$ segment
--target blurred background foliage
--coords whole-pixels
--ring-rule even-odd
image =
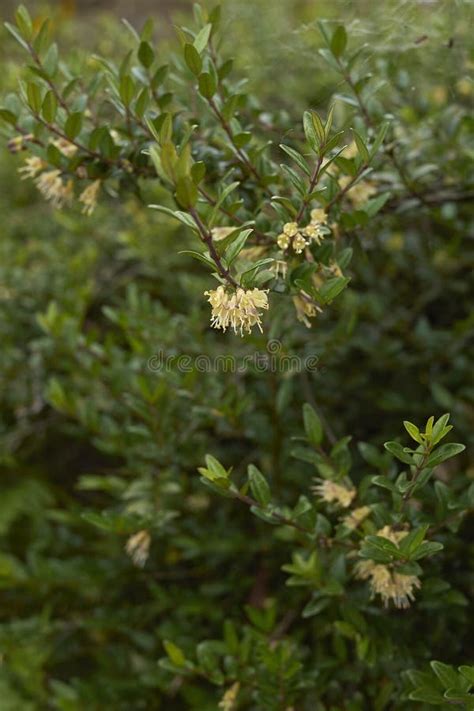
[[[0,651],[0,705],[3,711],[110,709],[215,709],[220,693],[207,683],[170,688],[169,674],[157,665],[164,639],[178,640],[185,649],[219,633],[226,616],[244,625],[243,605],[282,590],[279,606],[283,611],[295,592],[284,588],[280,567],[289,557],[283,540],[280,549],[267,550],[264,525],[220,501],[218,506],[199,483],[196,468],[209,450],[227,465],[254,462],[269,473],[282,500],[293,501],[309,484],[308,466],[290,458],[291,436],[301,434],[301,402],[313,402],[336,439],[348,434],[377,447],[397,433],[404,417],[417,421],[449,409],[459,440],[472,445],[474,428],[473,333],[473,236],[470,203],[446,200],[427,211],[415,203],[382,213],[366,227],[355,230],[351,288],[308,332],[284,307],[272,323],[271,337],[281,340],[284,353],[317,354],[322,368],[316,373],[278,375],[250,371],[245,374],[154,372],[146,365],[153,354],[243,354],[266,350],[268,334],[243,340],[211,331],[202,294],[210,281],[198,265],[177,254],[189,241],[186,231],[134,199],[103,202],[91,219],[76,211],[52,212],[30,184],[17,180],[18,156],[11,156],[2,142],[0,164],[0,333],[2,348],[0,367]],[[472,125],[466,117],[473,98],[472,67],[468,55],[469,2],[333,2],[256,0],[251,3],[229,0],[224,5],[224,44],[267,106],[299,117],[307,105],[322,110],[339,87],[339,80],[318,55],[317,18],[343,20],[351,36],[368,45],[367,60],[386,82],[376,99],[395,115],[404,152],[420,160],[418,178],[437,176],[444,185],[469,186],[472,164],[465,138]],[[174,41],[165,10],[184,20],[191,4],[62,1],[49,6],[31,2],[31,8],[54,18],[62,47],[74,54],[84,45],[110,56],[127,46],[127,34],[116,18],[122,15],[139,24],[148,13],[159,14],[158,30],[164,50]],[[449,619],[433,618],[429,608],[419,611],[419,635],[430,634],[431,657],[462,663],[469,633],[462,606]],[[101,530],[89,523],[105,509],[151,521],[151,557],[145,570],[135,568],[123,548],[130,529],[118,516]],[[18,75],[18,51],[0,30],[1,88],[13,88]],[[466,596],[472,591],[473,578],[465,573],[472,523],[466,523],[452,575]],[[399,668],[419,664],[418,650],[405,647],[393,615],[389,638],[403,660]],[[323,708],[421,708],[415,702],[371,702],[379,690],[367,690],[367,706],[331,705]],[[354,448],[354,466],[362,477],[369,467]],[[9,3],[2,2],[1,14],[9,16]],[[474,478],[473,461],[463,462]],[[369,687],[373,672],[364,667]],[[391,175],[378,176],[390,186]]]

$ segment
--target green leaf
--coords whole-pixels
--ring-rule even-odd
[[[305,431],[310,443],[317,447],[320,445],[323,437],[323,430],[321,422],[318,416],[312,407],[307,402],[303,406],[303,415]]]
[[[22,36],[16,27],[5,21],[4,25],[7,30],[16,40],[23,48],[29,52],[29,48],[28,43],[24,40]]]
[[[185,656],[181,649],[174,643],[168,640],[164,640],[163,643],[166,653],[173,664],[179,667],[185,666],[186,661]]]
[[[196,251],[190,250],[183,250],[178,252],[178,254],[183,255],[188,255],[200,261],[210,267],[213,271],[216,269],[216,265],[211,258],[203,254]]]
[[[441,446],[433,452],[429,457],[426,464],[427,467],[434,467],[447,460],[448,459],[453,457],[465,450],[465,445],[458,443],[450,443]]]
[[[451,428],[447,430],[447,424],[450,417],[450,413],[445,413],[440,417],[432,427],[431,440],[432,444],[435,445],[444,437]]]
[[[123,103],[127,107],[130,105],[134,97],[135,91],[135,84],[132,78],[128,74],[124,74],[121,78],[119,88],[119,93]]]
[[[202,161],[198,161],[191,166],[191,176],[196,185],[197,185],[202,181],[205,176],[206,172],[206,164]]]
[[[397,494],[397,489],[394,483],[386,476],[381,475],[377,475],[371,478],[371,483],[380,487],[385,488]]]
[[[429,528],[429,524],[427,524],[412,531],[408,534],[400,541],[399,546],[400,550],[409,557],[413,553],[417,550],[423,541],[426,534]]]
[[[73,140],[78,136],[81,130],[83,117],[81,112],[76,112],[69,115],[66,121],[64,130],[67,137]]]
[[[226,261],[229,266],[231,265],[245,245],[246,242],[249,236],[254,230],[250,227],[249,229],[243,230],[238,236],[232,243],[226,251],[225,256]]]
[[[41,91],[39,86],[33,82],[28,82],[26,91],[28,103],[30,107],[35,114],[39,114],[41,110],[42,102],[42,98]]]
[[[456,687],[458,686],[458,675],[454,668],[451,666],[438,661],[432,661],[430,664],[431,668],[445,688]]]
[[[415,440],[418,444],[423,444],[423,439],[420,435],[420,432],[418,427],[417,427],[412,423],[408,421],[404,421],[403,423],[405,428],[409,434],[411,438]]]
[[[145,112],[149,105],[150,101],[150,97],[148,88],[144,87],[141,91],[135,103],[135,113],[140,119],[144,117]]]
[[[58,105],[56,97],[53,91],[48,91],[45,96],[42,105],[42,115],[47,123],[53,123],[55,119],[57,111]]]
[[[458,666],[458,670],[461,675],[464,676],[471,685],[474,685],[474,666],[470,666],[464,665],[459,667]]]
[[[319,294],[324,304],[330,303],[332,301],[346,288],[350,281],[350,277],[332,277],[327,280],[319,290]]]
[[[357,146],[358,152],[362,159],[364,163],[369,163],[369,152],[366,145],[364,141],[358,132],[354,129],[352,129],[352,134],[353,132],[355,142]]]
[[[187,43],[184,47],[184,55],[185,61],[187,65],[190,70],[195,76],[199,76],[202,70],[202,61],[199,53],[194,45]]]
[[[416,701],[420,701],[431,704],[438,705],[444,704],[445,700],[441,693],[435,690],[431,689],[427,687],[420,687],[411,692],[409,696],[410,699]]]
[[[371,159],[375,156],[383,142],[385,138],[389,126],[389,122],[384,122],[380,127],[370,151],[370,157]]]
[[[216,81],[214,76],[208,72],[204,72],[199,75],[198,84],[200,94],[207,99],[211,99],[217,90],[217,86]]]
[[[25,40],[30,41],[32,37],[33,33],[33,25],[28,11],[24,5],[20,5],[17,9],[15,13],[15,19],[22,36]]]
[[[212,24],[207,24],[202,28],[196,36],[193,44],[198,53],[201,54],[207,46],[211,32],[212,28]]]
[[[443,544],[433,541],[424,541],[410,556],[412,560],[418,560],[422,558],[427,556],[432,555],[440,551],[444,548]]]
[[[155,56],[155,54],[153,49],[149,42],[142,40],[140,43],[138,51],[138,58],[140,62],[145,68],[149,68],[153,63]]]
[[[332,53],[336,58],[340,57],[343,53],[347,45],[347,34],[344,26],[340,25],[335,29],[331,39],[330,48]]]
[[[3,108],[0,108],[0,119],[11,125],[15,126],[17,122],[17,118],[14,113],[13,113],[7,109]]]
[[[360,549],[360,555],[365,558],[369,558],[375,561],[383,563],[387,563],[395,559],[399,559],[403,557],[398,548],[398,546],[388,539],[381,536],[371,535],[365,538]]]
[[[320,136],[316,130],[315,125],[311,111],[305,111],[303,115],[303,126],[306,139],[313,151],[318,152],[320,146],[321,140]],[[324,130],[323,135],[324,137]]]
[[[400,443],[394,441],[391,441],[384,443],[384,448],[403,463],[413,465],[413,457],[409,454],[404,452],[404,449]]]
[[[198,193],[197,188],[193,180],[189,176],[178,178],[176,185],[176,199],[180,206],[186,209],[192,208],[196,204],[198,197]]]
[[[270,502],[271,498],[271,494],[269,485],[262,473],[251,463],[248,467],[248,475],[249,483],[252,494],[257,502],[262,506],[266,507]]]
[[[302,155],[292,148],[284,144],[280,144],[280,148],[295,161],[300,169],[309,177],[311,174],[309,167],[305,159]]]

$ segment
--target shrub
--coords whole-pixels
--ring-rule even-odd
[[[0,115],[12,157],[3,166],[5,230],[1,276],[3,362],[0,430],[4,491],[0,505],[2,615],[0,686],[6,709],[105,709],[411,709],[473,705],[468,599],[472,589],[467,515],[473,508],[472,466],[463,445],[451,441],[450,409],[459,439],[472,443],[473,398],[467,349],[473,328],[469,305],[473,243],[467,239],[472,194],[467,159],[471,88],[466,61],[467,27],[460,27],[452,41],[436,18],[429,19],[430,32],[402,39],[392,14],[386,23],[375,8],[362,23],[325,21],[304,26],[294,39],[289,93],[271,76],[281,70],[285,28],[276,27],[278,57],[270,42],[259,66],[252,66],[265,19],[246,8],[231,28],[219,11],[194,7],[194,25],[179,27],[177,45],[157,44],[150,20],[139,33],[128,24],[130,49],[100,56],[57,49],[47,19],[33,18],[22,5],[7,28],[28,61],[7,73]],[[246,42],[235,62],[228,56],[244,27]],[[18,184],[8,178],[21,158],[20,175],[35,181]],[[428,21],[421,7],[410,15],[416,29]],[[248,90],[243,65],[250,63]]]

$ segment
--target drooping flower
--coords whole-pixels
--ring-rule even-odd
[[[392,600],[394,604],[398,609],[407,608],[414,599],[414,591],[422,586],[418,577],[414,575],[403,575],[395,571],[392,566],[376,563],[371,560],[364,560],[357,563],[355,567],[355,573],[356,577],[362,580],[368,580],[372,591],[372,597],[379,593],[386,608]]]
[[[355,509],[348,514],[342,518],[342,522],[347,528],[351,530],[355,530],[370,514],[371,510],[370,506],[363,506]]]
[[[399,530],[395,530],[394,528],[389,525],[386,525],[377,531],[377,536],[383,537],[391,541],[392,543],[397,544],[408,534],[408,531],[403,529]]]
[[[46,200],[50,201],[54,207],[59,209],[66,205],[71,205],[73,197],[73,184],[71,180],[64,183],[61,177],[61,170],[55,169],[40,174],[35,180],[35,184]]]
[[[146,530],[141,530],[129,537],[126,543],[125,548],[126,552],[131,558],[134,564],[139,567],[143,567],[148,559],[151,542],[151,538],[149,532]]]
[[[30,178],[34,178],[46,167],[47,163],[37,156],[30,156],[26,158],[24,166],[20,167],[18,171],[22,177],[21,179],[24,180]]]
[[[376,192],[376,187],[371,181],[361,180],[347,190],[347,196],[354,206],[354,207],[358,208],[364,205]],[[349,176],[342,176],[338,181],[340,188],[344,189],[354,180]]]
[[[298,226],[296,222],[290,222],[283,225],[283,233],[289,237],[293,237],[297,234],[298,230]]]
[[[288,270],[288,265],[286,261],[282,260],[274,260],[272,264],[271,263],[270,268],[274,273],[277,278],[281,276],[282,280],[286,278]]]
[[[78,198],[79,202],[83,204],[82,212],[88,216],[92,214],[97,204],[97,199],[98,193],[100,189],[101,182],[100,180],[96,180],[85,188]]]
[[[281,233],[277,238],[277,242],[278,246],[281,250],[285,250],[289,248],[290,242],[290,238],[287,234],[283,233]]]
[[[293,297],[293,301],[296,311],[297,318],[300,322],[304,323],[307,328],[310,328],[312,324],[308,319],[316,316],[318,312],[322,312],[322,309],[314,303],[310,296],[303,291]]]
[[[69,158],[73,156],[78,150],[77,146],[72,143],[68,140],[62,137],[58,137],[50,142],[64,155]]]
[[[310,213],[311,219],[311,223],[315,223],[317,225],[322,225],[327,223],[328,216],[325,210],[321,208],[313,208]]]
[[[221,284],[216,290],[206,291],[205,293],[212,308],[211,319],[211,325],[215,328],[225,331],[229,327],[242,336],[246,333],[251,333],[252,327],[256,325],[262,333],[261,320],[261,311],[269,308],[267,290],[253,289],[246,290],[239,287],[235,290],[230,290]]]
[[[349,507],[356,494],[356,490],[353,488],[349,489],[334,482],[326,479],[315,479],[316,485],[312,487],[312,491],[323,500],[329,503],[336,502],[344,508]]]
[[[293,240],[292,246],[296,254],[301,254],[307,245],[307,242],[305,238],[299,233],[297,233]]]
[[[34,138],[33,134],[21,134],[10,139],[7,144],[8,149],[11,153],[15,154],[23,150],[26,150],[28,141],[32,140]]]
[[[311,223],[305,227],[302,233],[307,237],[315,241],[319,246],[324,239],[324,233],[321,229],[321,225],[315,224],[316,223]]]
[[[234,711],[237,698],[240,688],[240,682],[235,682],[232,686],[227,689],[224,694],[217,707],[223,711]]]

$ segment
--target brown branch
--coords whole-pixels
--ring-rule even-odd
[[[239,288],[239,285],[233,277],[228,269],[224,266],[220,257],[214,245],[214,244],[211,232],[205,227],[198,213],[193,207],[189,211],[197,227],[202,240],[206,245],[208,247],[210,256],[216,265],[218,272],[229,284],[235,288]]]

